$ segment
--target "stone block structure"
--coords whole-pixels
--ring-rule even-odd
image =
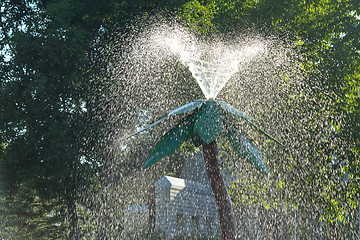
[[[155,228],[165,232],[167,237],[171,238],[178,235],[208,235],[213,236],[220,235],[219,220],[217,205],[210,185],[198,183],[183,179],[166,176],[155,182]]]

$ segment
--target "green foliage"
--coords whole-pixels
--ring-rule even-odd
[[[23,193],[11,198],[2,196],[0,198],[0,238],[3,239],[46,239],[66,239],[66,227],[64,224],[64,216],[59,213],[61,206],[56,206],[59,204],[55,202],[45,202],[31,194],[27,193],[24,197],[26,191],[24,189]]]
[[[2,108],[1,129],[1,142],[7,143],[6,151],[1,170],[4,184],[10,188],[21,184],[25,184],[32,188],[35,187],[43,198],[51,199],[59,196],[64,197],[76,196],[78,192],[77,187],[82,185],[86,182],[84,174],[90,173],[88,166],[80,161],[81,155],[80,150],[82,146],[81,136],[84,132],[83,121],[82,98],[86,94],[80,93],[79,86],[84,76],[81,70],[86,60],[84,52],[88,49],[91,38],[91,33],[85,30],[82,26],[73,24],[80,19],[79,12],[75,10],[78,4],[70,4],[66,2],[59,2],[46,5],[45,9],[35,9],[29,21],[34,21],[38,24],[24,26],[23,31],[14,31],[7,40],[11,47],[11,51],[6,54],[14,54],[8,62],[2,62],[2,72],[7,72],[1,80],[1,90],[0,99]],[[27,13],[23,12],[23,17],[27,17]],[[42,7],[41,3],[38,7]]]
[[[16,216],[19,220],[18,226],[6,225],[5,232],[15,227],[25,227],[19,233],[22,239],[64,238],[65,234],[64,215],[59,220],[61,228],[56,227],[45,215],[49,201],[54,205],[61,205],[69,199],[77,199],[85,185],[90,187],[95,176],[91,165],[82,161],[82,151],[86,133],[84,121],[85,112],[82,107],[84,100],[88,93],[83,93],[81,87],[86,75],[83,70],[87,61],[86,55],[94,34],[99,26],[89,26],[83,20],[84,11],[89,11],[80,2],[60,1],[35,1],[31,3],[27,1],[2,1],[0,5],[5,17],[1,19],[2,38],[0,38],[1,46],[5,46],[1,53],[3,58],[0,64],[0,71],[2,76],[0,82],[0,134],[0,142],[6,146],[5,150],[0,159],[0,180],[2,184],[1,189],[11,201],[6,200],[8,209],[13,209],[15,213],[6,213],[7,216]],[[22,213],[16,209],[24,207],[23,203],[28,205],[28,209]]]
[[[186,22],[193,31],[199,33],[203,34],[209,31],[214,27],[212,21],[216,13],[217,9],[215,1],[204,1],[192,0],[184,4],[180,9],[180,19]]]

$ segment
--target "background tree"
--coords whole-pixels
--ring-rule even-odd
[[[80,235],[76,210],[76,202],[80,195],[81,189],[89,184],[94,176],[94,171],[90,165],[82,160],[83,139],[85,132],[83,124],[84,115],[83,102],[84,95],[81,91],[80,87],[84,77],[83,67],[86,62],[86,55],[93,37],[94,25],[91,29],[88,23],[83,20],[84,15],[92,8],[87,8],[80,2],[54,1],[50,2],[30,1],[3,1],[1,8],[3,13],[1,29],[2,33],[3,59],[1,66],[2,77],[1,82],[1,142],[5,144],[5,153],[1,166],[1,176],[6,194],[24,198],[43,201],[49,201],[53,207],[64,204],[67,209],[67,214],[72,238],[79,239]]]

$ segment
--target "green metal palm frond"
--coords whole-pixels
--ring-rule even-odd
[[[194,111],[196,109],[201,107],[201,105],[207,100],[200,99],[186,104],[180,107],[175,109],[170,112],[164,117],[157,121],[151,124],[132,134],[123,139],[124,140],[129,138],[142,132],[147,130],[161,122],[168,119],[170,116],[187,113]]]
[[[164,134],[161,138],[151,150],[147,159],[145,163],[142,168],[144,169],[152,165],[164,157],[170,155],[176,151],[183,143],[191,137],[193,130],[194,121],[193,120],[193,116],[190,115],[179,121],[174,127]]]
[[[231,105],[223,101],[219,100],[218,101],[219,105],[225,110],[231,113],[234,118],[238,120],[241,118],[243,118],[246,122],[247,123],[258,132],[263,135],[264,135],[271,140],[274,141],[280,145],[284,147],[286,146],[283,144],[278,140],[274,137],[272,136],[264,130],[262,129],[254,123],[257,120],[249,116],[237,109]]]
[[[275,141],[278,144],[284,147],[285,147],[285,145],[275,138],[268,133],[264,130],[262,129],[254,123],[250,121],[246,121],[248,124],[261,134],[265,135],[265,136],[271,140]]]
[[[168,119],[168,116],[166,116],[157,121],[149,125],[134,133],[130,135],[123,139],[127,139],[135,135],[137,135],[137,134],[147,130],[156,125],[159,123],[160,123],[165,120]]]
[[[223,101],[219,100],[217,100],[217,103],[226,111],[236,116],[249,120],[256,121],[255,119],[242,112],[231,105]]]
[[[176,109],[169,112],[168,116],[176,115],[180,114],[187,113],[191,112],[201,107],[204,102],[206,102],[206,100],[200,99],[194,101],[184,105]]]
[[[263,155],[254,144],[250,137],[245,133],[239,132],[237,130],[231,123],[226,123],[227,131],[226,135],[231,145],[239,156],[246,160],[252,164],[259,170],[264,174],[268,174],[269,173],[266,166],[265,162],[265,158]]]
[[[197,132],[203,141],[207,144],[208,144],[217,138],[217,137],[223,130],[223,116],[220,110],[219,106],[214,100],[210,99],[201,107],[199,111],[196,115],[197,116],[196,121],[194,127],[195,132]]]
[[[242,118],[260,133],[281,145],[279,141],[260,128],[254,123],[255,119],[242,112],[226,102],[219,100],[216,101],[212,99],[206,100],[200,99],[184,105],[169,112],[166,116],[144,128],[127,137],[128,138],[146,130],[167,119],[171,116],[189,113],[187,116],[177,122],[175,126],[162,136],[155,146],[151,150],[143,168],[147,168],[164,157],[170,155],[179,148],[186,141],[191,139],[195,146],[200,146],[204,143],[208,144],[216,139],[226,129],[226,134],[232,146],[239,156],[247,160],[263,173],[268,174],[268,171],[264,161],[265,157],[256,147],[253,142],[245,133],[241,133],[232,125],[224,120],[224,115],[230,114],[237,119]]]

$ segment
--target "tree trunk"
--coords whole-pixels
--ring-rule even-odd
[[[203,151],[205,164],[210,184],[214,193],[218,208],[220,219],[220,223],[222,235],[223,240],[235,240],[235,221],[231,204],[231,200],[226,187],[221,176],[218,161],[217,145],[215,140],[208,144],[203,143]]]
[[[81,234],[80,229],[78,223],[78,218],[76,208],[76,203],[74,199],[70,199],[67,203],[68,213],[69,223],[70,235],[71,239],[77,240],[81,240]]]
[[[107,232],[107,227],[108,227],[106,223],[108,223],[107,222],[104,211],[103,213],[99,213],[98,221],[97,232],[96,240],[106,240],[108,239]]]

